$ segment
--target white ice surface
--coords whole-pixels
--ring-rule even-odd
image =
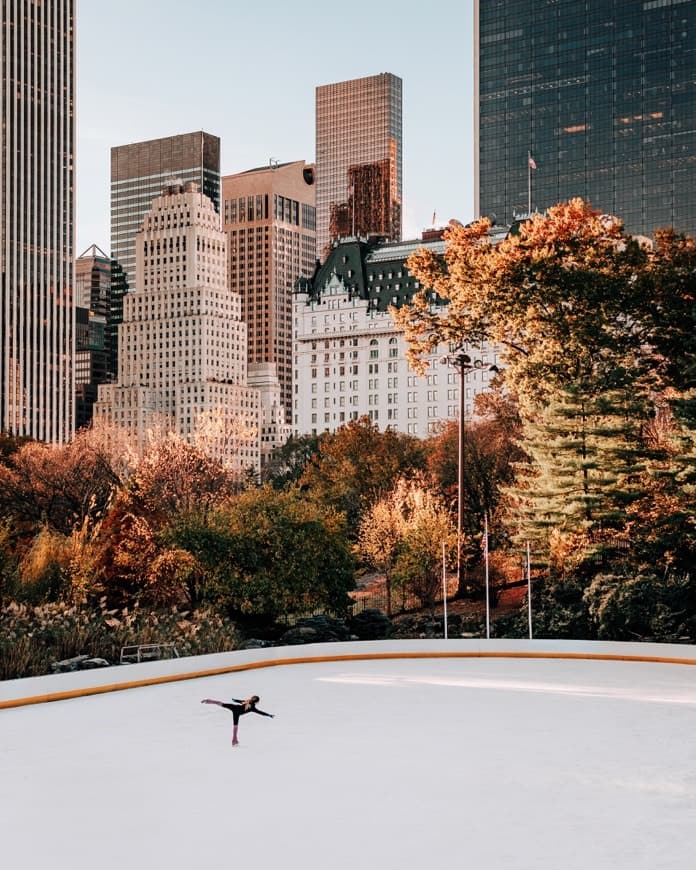
[[[180,870],[253,867],[286,870],[460,867],[485,870],[688,870],[696,866],[696,667],[670,664],[597,661],[501,659],[442,659],[332,662],[277,667],[0,711],[0,867],[60,870]],[[240,722],[241,747],[231,748],[232,714],[200,703],[201,698],[244,697],[259,693],[261,708],[278,714],[274,720],[247,714]]]

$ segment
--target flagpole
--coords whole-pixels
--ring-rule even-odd
[[[527,540],[527,556],[526,560],[528,591],[528,620],[529,638],[531,641],[533,635],[532,626],[532,599],[531,576],[530,553],[530,544]]]
[[[485,584],[486,606],[486,638],[490,640],[490,607],[489,584],[489,566],[488,543],[488,532],[487,511],[484,515],[485,531],[485,546],[484,550],[485,564]]]
[[[446,547],[444,539],[442,545],[442,567],[443,589],[443,610],[444,632],[444,639],[448,640],[447,599],[447,590],[446,567]]]
[[[528,216],[531,216],[531,172],[532,168],[531,163],[531,153],[532,152],[528,151],[528,212]]]

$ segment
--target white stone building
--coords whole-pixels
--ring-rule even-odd
[[[460,370],[447,362],[448,348],[443,345],[431,354],[426,375],[420,376],[409,367],[406,356],[407,346],[403,335],[396,327],[387,306],[404,304],[419,286],[404,264],[409,254],[423,247],[443,252],[445,243],[439,237],[400,243],[379,244],[351,238],[338,243],[310,281],[301,283],[294,304],[295,388],[293,414],[295,435],[331,433],[350,421],[366,415],[383,430],[387,428],[422,437],[430,435],[442,421],[459,418]],[[489,368],[499,362],[495,346],[467,350],[473,359],[480,359],[483,367],[466,375],[464,417],[472,416],[475,395],[487,389],[494,374]]]
[[[276,363],[249,363],[248,372],[249,385],[258,390],[260,398],[259,435],[260,463],[262,472],[269,461],[274,450],[285,444],[292,434],[292,426],[285,421],[286,410],[282,400],[282,388],[276,372]]]
[[[211,202],[193,182],[172,184],[154,202],[136,238],[136,289],[124,296],[123,322],[119,327],[118,383],[100,386],[94,419],[124,427],[142,450],[151,430],[167,429],[194,443],[238,472],[259,471],[260,392],[247,381],[247,331],[241,317],[240,296],[228,290],[226,236],[220,229],[220,218]]]

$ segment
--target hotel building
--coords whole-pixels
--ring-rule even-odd
[[[396,328],[389,306],[399,307],[409,301],[420,286],[405,266],[408,257],[423,246],[441,254],[445,247],[440,232],[437,237],[398,243],[377,243],[362,239],[347,239],[333,247],[328,258],[309,281],[300,282],[294,308],[296,388],[293,410],[293,428],[296,435],[330,433],[351,421],[367,415],[377,426],[426,438],[445,420],[458,418],[461,386],[459,371],[443,362],[449,350],[441,345],[430,356],[424,377],[410,369],[404,335]],[[493,376],[488,369],[470,373],[465,380],[464,415],[473,415],[475,395],[487,389]],[[496,346],[487,345],[469,352],[488,366],[498,363]],[[501,239],[507,231],[498,229]]]

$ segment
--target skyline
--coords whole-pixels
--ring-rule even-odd
[[[77,127],[76,254],[95,243],[109,252],[110,147],[200,130],[220,136],[222,176],[269,164],[271,158],[282,162],[315,159],[315,87],[390,71],[404,80],[404,239],[413,238],[433,222],[444,223],[454,217],[464,222],[474,217],[473,0],[460,4],[446,0],[438,7],[438,16],[404,16],[402,5],[391,0],[375,5],[357,0],[346,19],[301,0],[290,9],[274,0],[261,7],[246,8],[219,0],[200,0],[195,21],[184,14],[184,4],[154,0],[146,6],[123,0],[117,16],[108,22],[108,41],[104,39],[98,6],[85,0],[78,6],[77,29],[78,84]],[[125,46],[126,66],[113,47]]]

